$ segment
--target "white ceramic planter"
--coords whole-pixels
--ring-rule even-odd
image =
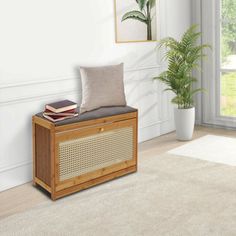
[[[192,138],[194,128],[195,120],[195,108],[193,107],[194,108],[185,109],[181,109],[175,108],[174,113],[175,122],[177,139],[183,141],[191,140]]]

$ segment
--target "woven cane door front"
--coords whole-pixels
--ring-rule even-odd
[[[91,128],[89,134],[84,135],[79,132],[71,138],[70,137],[58,142],[58,149],[57,153],[58,157],[58,179],[59,183],[63,183],[74,178],[77,178],[77,182],[82,182],[88,180],[88,178],[95,178],[103,174],[118,170],[125,167],[125,165],[129,166],[135,164],[134,153],[135,149],[134,134],[136,130],[135,123],[130,121],[128,122],[119,122],[119,124],[111,124],[107,126],[96,128]],[[79,178],[83,176],[86,178]]]

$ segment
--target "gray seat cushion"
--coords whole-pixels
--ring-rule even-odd
[[[80,114],[79,115],[79,116],[68,119],[62,121],[54,122],[55,126],[59,126],[63,125],[70,124],[78,122],[91,120],[106,117],[122,114],[133,112],[137,111],[137,109],[127,106],[120,106],[116,107],[112,106],[114,107],[104,107],[91,111]],[[36,114],[36,116],[46,119],[46,118],[43,117],[43,112]],[[77,110],[79,113],[79,108]]]

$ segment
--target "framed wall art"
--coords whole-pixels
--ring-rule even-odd
[[[155,41],[157,40],[156,19],[156,0],[115,0],[115,6],[116,40],[117,43],[138,42]]]

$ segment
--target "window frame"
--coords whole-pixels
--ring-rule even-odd
[[[236,117],[227,116],[221,115],[221,76],[222,72],[236,72],[236,70],[222,70],[221,65],[221,0],[211,0],[207,1],[201,0],[201,17],[202,39],[203,44],[208,44],[212,45],[212,51],[208,53],[208,59],[202,62],[202,87],[205,88],[208,92],[202,95],[202,123],[232,128],[236,128]]]

